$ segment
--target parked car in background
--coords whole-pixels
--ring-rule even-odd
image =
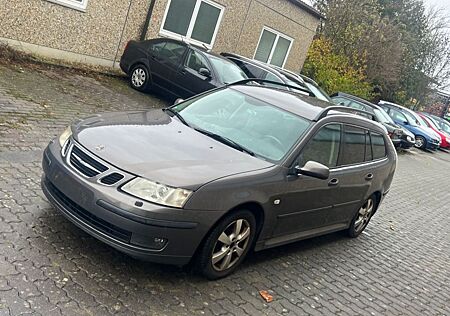
[[[154,88],[164,91],[176,98],[187,98],[205,91],[247,78],[241,69],[231,62],[217,54],[211,53],[184,42],[165,38],[159,38],[143,41],[129,41],[120,60],[120,67],[128,76],[132,87],[140,91],[144,91]]]
[[[423,113],[434,119],[437,123],[442,129],[444,131],[448,134],[450,135],[450,122],[443,118],[438,116],[427,113]]]
[[[257,251],[340,230],[346,230],[350,237],[356,237],[362,233],[390,188],[396,167],[397,157],[394,147],[380,124],[352,114],[337,112],[338,108],[320,100],[292,92],[252,83],[248,80],[209,91],[167,108],[96,115],[76,122],[50,143],[44,152],[42,188],[49,201],[69,220],[91,235],[125,253],[145,260],[182,265],[194,260],[196,269],[210,279],[217,279],[233,272],[253,247]]]
[[[403,128],[399,125],[394,122],[391,118],[381,107],[363,99],[346,93],[339,92],[331,96],[332,101],[339,105],[343,105],[348,107],[365,111],[373,115],[374,119],[385,127],[395,147],[408,149],[415,145],[415,139],[414,134]]]
[[[299,76],[304,80],[304,81],[307,87],[313,92],[316,97],[324,101],[333,102],[328,94],[312,79],[306,76],[302,75]]]
[[[427,115],[426,113],[420,112],[418,114],[422,119],[427,126],[434,130],[441,138],[441,143],[440,147],[444,149],[450,149],[450,134],[446,133],[440,126],[432,117]]]
[[[414,112],[404,107],[397,104],[385,101],[380,101],[378,105],[389,114],[389,116],[393,119],[395,123],[405,128],[414,134],[415,138],[415,146],[421,149],[438,150],[441,141],[439,136],[434,131],[427,127],[420,124]]]
[[[234,63],[241,68],[248,78],[256,78],[286,84],[284,85],[280,85],[268,83],[261,83],[264,85],[271,86],[275,88],[299,92],[302,90],[292,89],[288,86],[296,87],[302,89],[304,94],[307,94],[311,96],[315,96],[306,85],[303,80],[283,71],[278,67],[269,65],[265,63],[244,57],[237,54],[229,53],[221,53],[221,55]]]

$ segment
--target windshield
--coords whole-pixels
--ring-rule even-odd
[[[393,120],[391,118],[384,110],[379,110],[381,109],[374,108],[374,110],[375,114],[380,122],[385,123],[391,124],[395,124]]]
[[[420,126],[419,122],[418,121],[415,116],[414,116],[408,112],[407,111],[403,111],[405,112],[402,112],[406,117],[408,121],[409,124],[413,126]]]
[[[208,56],[210,61],[213,65],[221,81],[226,84],[231,83],[245,79],[247,79],[247,77],[243,71],[236,65],[230,61],[218,58],[212,56]]]
[[[415,115],[416,118],[419,123],[419,125],[424,127],[428,127],[428,125],[420,115]]]
[[[311,83],[307,82],[304,83],[307,85],[307,86],[313,93],[318,99],[329,102],[332,102],[331,98],[327,95],[325,91],[324,91],[319,87]]]
[[[446,133],[450,134],[450,123],[447,123],[447,122],[443,120],[439,120],[440,126]]]
[[[272,161],[279,161],[287,154],[303,133],[307,130],[311,123],[310,121],[250,96],[229,88],[225,88],[181,103],[171,109],[177,111],[191,127],[213,133],[234,142],[264,159]]]
[[[434,119],[435,118],[429,117],[427,116],[428,121],[429,121],[433,128],[437,129],[437,130],[441,131],[443,130],[439,123]]]

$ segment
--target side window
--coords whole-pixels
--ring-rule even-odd
[[[182,57],[186,49],[186,47],[177,43],[173,42],[166,42],[164,46],[160,51],[158,57],[165,59],[175,64],[181,63],[180,62]]]
[[[199,72],[200,68],[204,68],[209,69],[209,67],[207,61],[205,57],[199,53],[193,50],[190,50],[189,55],[187,59],[186,64],[187,67],[196,71]]]
[[[369,161],[373,160],[372,146],[371,143],[370,133],[367,131],[365,131],[366,146],[365,151],[365,161]]]
[[[339,97],[334,97],[332,98],[335,104],[345,106],[349,106],[349,105],[351,101],[347,99]]]
[[[316,134],[308,143],[302,151],[299,157],[298,161],[298,165],[302,167],[306,162],[311,161],[315,161],[329,167],[334,167],[337,165],[337,161],[340,147],[341,129],[341,124],[330,124],[321,128]]]
[[[390,114],[393,119],[398,121],[403,122],[407,121],[407,118],[400,112],[394,109],[391,109],[389,114]]]
[[[269,72],[265,71],[263,71],[263,79],[278,82],[283,83],[283,81],[279,78],[273,74]],[[288,88],[283,86],[277,85],[276,84],[264,83],[264,85],[277,88],[280,89],[288,90]]]
[[[339,165],[349,165],[354,164],[361,163],[365,161],[365,153],[366,143],[365,134],[365,130],[360,128],[349,126],[345,126],[344,130],[343,143],[342,153],[340,158]]]
[[[384,137],[380,134],[372,132],[371,131],[372,149],[373,155],[373,159],[378,159],[382,158],[386,156],[386,147]]]
[[[159,57],[160,57],[162,51],[166,43],[167,42],[159,42],[149,45],[149,52],[153,55]]]
[[[256,78],[263,79],[263,70],[260,68],[248,63],[243,62],[241,67],[249,78]]]
[[[351,103],[350,101],[349,107],[352,108],[360,110],[366,110],[364,106],[358,103],[352,101]]]

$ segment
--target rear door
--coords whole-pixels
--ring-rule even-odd
[[[193,49],[189,48],[188,52],[184,61],[176,73],[174,80],[175,90],[178,96],[184,98],[188,98],[192,96],[211,89],[215,87],[214,83],[214,72],[207,58],[201,53]],[[208,69],[211,75],[210,77],[200,74],[200,68]]]
[[[152,83],[162,88],[171,92],[174,92],[174,82],[176,74],[186,53],[186,46],[180,43],[172,41],[162,41],[152,45],[149,49],[149,61]]]

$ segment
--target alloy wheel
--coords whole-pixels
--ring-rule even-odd
[[[249,245],[249,241],[251,233],[251,227],[248,221],[244,219],[237,219],[228,225],[224,231],[219,236],[214,246],[212,256],[212,265],[215,270],[220,272],[230,268],[236,264]]]
[[[136,68],[133,72],[132,77],[131,79],[134,86],[138,88],[143,86],[146,80],[146,74],[143,68]]]
[[[369,221],[371,217],[374,207],[374,203],[373,201],[370,197],[363,206],[359,209],[357,218],[356,219],[354,225],[356,233],[357,232],[359,232],[363,230]]]
[[[415,141],[415,146],[418,148],[422,148],[424,144],[424,139],[421,137],[417,137]]]

